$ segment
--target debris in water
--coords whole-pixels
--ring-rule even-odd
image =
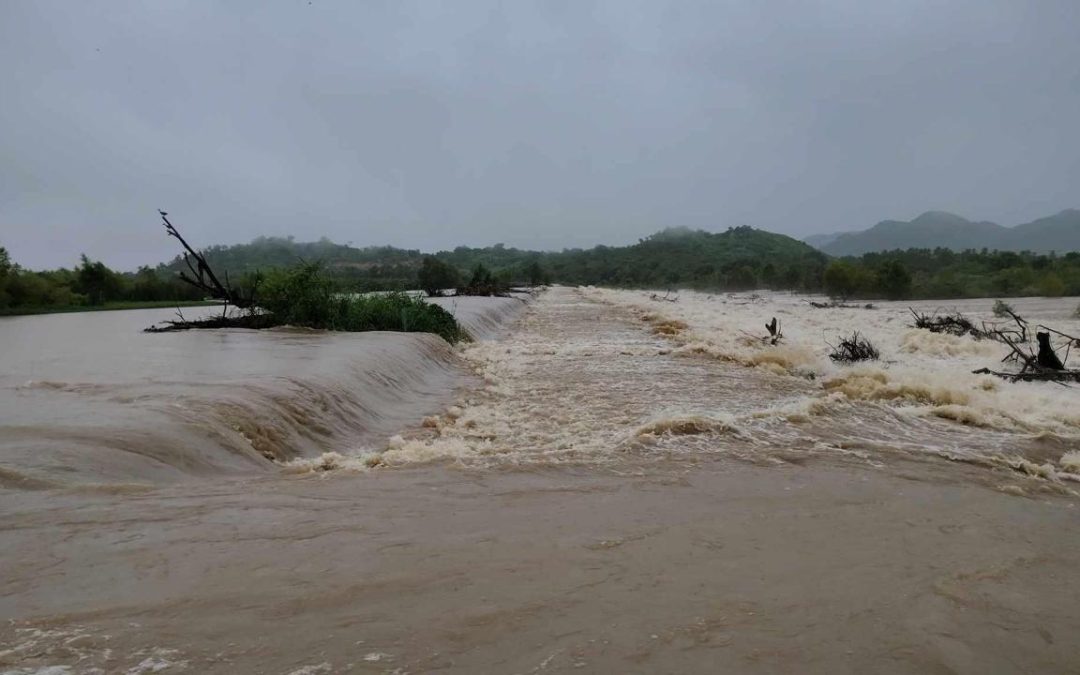
[[[844,363],[851,363],[868,360],[878,360],[880,356],[878,349],[866,338],[855,331],[849,338],[841,339],[837,346],[830,345],[833,350],[828,356],[834,361]]]
[[[1080,382],[1080,370],[1066,368],[1066,363],[1073,347],[1080,347],[1080,339],[1057,330],[1041,325],[1037,326],[1036,341],[1033,345],[1028,337],[1027,322],[1016,314],[1010,312],[1019,328],[1011,331],[993,331],[993,338],[1011,348],[1001,362],[1012,362],[1020,365],[1020,370],[1016,372],[995,371],[989,368],[983,368],[973,371],[974,374],[988,374],[1013,382],[1021,381]],[[1057,350],[1064,350],[1064,359],[1058,356]],[[1059,345],[1053,344],[1056,338]]]
[[[913,309],[909,308],[915,320],[914,327],[926,330],[935,333],[943,333],[960,337],[969,335],[977,340],[989,337],[989,333],[985,328],[981,329],[977,327],[967,318],[959,312],[941,315],[920,314]]]

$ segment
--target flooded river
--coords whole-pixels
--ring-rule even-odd
[[[525,307],[518,300],[472,300],[454,308],[480,339],[457,349],[424,335],[233,331],[150,335],[139,333],[152,311],[0,319],[0,548],[0,673],[213,673],[868,672],[1077,672],[1080,625],[1080,400],[1075,387],[1007,383],[969,372],[1003,357],[998,345],[913,331],[906,305],[820,310],[793,296],[683,294],[673,304],[640,292],[553,288]],[[828,361],[828,342],[856,328],[875,340],[884,355],[880,363],[843,368]],[[1024,316],[1079,334],[1071,300],[1021,300],[1013,303]],[[781,321],[786,341],[774,348],[757,340],[772,315]],[[989,300],[948,304],[991,320]]]

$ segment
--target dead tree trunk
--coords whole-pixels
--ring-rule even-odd
[[[159,209],[167,234],[180,242],[184,249],[183,260],[191,274],[181,270],[178,275],[181,280],[205,293],[208,297],[222,302],[222,312],[220,316],[188,321],[178,310],[178,320],[169,321],[147,328],[146,332],[170,332],[201,328],[270,328],[281,324],[272,315],[259,311],[256,304],[257,279],[247,293],[233,288],[225,272],[224,284],[203,256],[189,244],[167,218],[167,213]],[[236,316],[229,316],[228,309],[230,305],[246,312]]]
[[[212,298],[241,309],[252,309],[255,305],[255,287],[246,295],[231,287],[226,271],[224,285],[219,279],[202,254],[191,247],[167,218],[167,213],[158,209],[168,235],[177,239],[185,250],[182,258],[191,273],[191,277],[183,271],[179,271],[179,279],[201,290]]]
[[[1037,356],[1037,362],[1040,367],[1053,370],[1064,370],[1065,366],[1058,357],[1050,342],[1050,336],[1048,332],[1038,332],[1037,337],[1039,348]]]

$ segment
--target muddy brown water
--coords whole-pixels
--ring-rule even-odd
[[[503,333],[452,352],[419,336],[244,335],[184,336],[173,352],[205,354],[182,380],[144,382],[146,363],[175,364],[177,355],[145,355],[144,336],[118,335],[75,377],[55,378],[67,359],[22,344],[23,366],[0,379],[0,466],[12,477],[0,489],[0,673],[272,673],[811,672],[958,673],[1077,672],[1080,667],[1080,513],[1064,459],[1075,447],[1063,417],[1046,417],[1053,430],[965,424],[927,411],[934,401],[834,396],[823,384],[837,373],[781,374],[693,345],[694,312],[678,336],[657,334],[631,298],[556,287],[520,313]],[[251,437],[215,418],[203,428],[168,405],[239,401],[257,428],[290,414],[276,462],[266,458]],[[167,470],[108,468],[149,456],[106,440],[135,428],[166,444],[190,436],[203,462],[160,462]],[[67,445],[59,435],[34,436],[36,429],[98,430],[91,444]],[[297,392],[326,396],[311,414],[295,412]],[[241,359],[221,359],[201,341],[212,340]],[[105,353],[123,355],[130,367],[121,376]],[[44,349],[51,331],[22,327]],[[413,377],[394,371],[428,353]],[[95,458],[58,469],[88,447]],[[1033,475],[1008,457],[1051,469]],[[312,419],[324,419],[325,433],[305,433]],[[192,381],[214,384],[211,394],[190,391]],[[373,392],[379,385],[395,391],[385,403]],[[914,360],[885,377],[907,377]],[[97,345],[84,324],[79,339]],[[987,400],[966,399],[985,414]],[[12,329],[0,322],[6,346]]]

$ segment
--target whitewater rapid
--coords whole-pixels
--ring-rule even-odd
[[[1043,383],[1009,383],[970,371],[997,364],[1003,355],[1001,344],[915,330],[908,303],[879,303],[872,308],[813,308],[805,297],[775,293],[713,295],[683,291],[674,303],[655,293],[591,288],[554,288],[500,341],[469,346],[463,353],[485,384],[443,415],[429,418],[423,431],[394,438],[377,462],[383,466],[444,459],[466,466],[602,465],[631,471],[625,460],[728,456],[761,463],[802,462],[825,455],[880,467],[892,461],[922,461],[937,458],[993,469],[989,481],[1013,472],[1047,481],[1024,488],[1003,477],[996,485],[1007,490],[1069,490],[1080,468],[1080,388]],[[1030,319],[1080,335],[1071,299],[1018,299],[1015,309]],[[873,340],[882,351],[882,360],[848,367],[829,360],[830,344],[856,330]],[[912,303],[916,311],[961,311],[978,321],[996,321],[990,299],[944,303]],[[785,337],[777,347],[764,342],[765,323],[776,316]]]

